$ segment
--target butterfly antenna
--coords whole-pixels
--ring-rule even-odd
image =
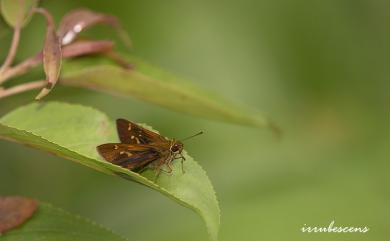
[[[180,140],[180,141],[184,141],[190,139],[199,135],[203,134],[203,131],[200,131],[200,132],[196,134],[185,138]]]

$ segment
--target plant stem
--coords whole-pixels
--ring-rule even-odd
[[[17,76],[25,73],[30,69],[42,63],[42,52],[41,52],[37,54],[36,55],[29,58],[15,66],[6,70],[2,73],[1,71],[0,74],[0,84],[1,84],[11,77],[15,77]]]
[[[16,26],[14,30],[12,42],[7,56],[4,63],[3,64],[0,69],[0,75],[9,68],[9,67],[12,63],[15,57],[19,43],[20,39],[21,28],[18,26]]]
[[[3,98],[20,93],[31,90],[35,89],[39,89],[44,87],[47,83],[47,81],[43,80],[38,80],[40,81],[36,81],[18,85],[7,89],[0,89],[0,99]]]

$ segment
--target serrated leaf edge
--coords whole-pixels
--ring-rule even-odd
[[[145,185],[155,190],[160,192],[167,197],[175,201],[181,205],[190,209],[196,212],[203,220],[206,225],[209,236],[213,237],[210,231],[210,227],[205,217],[199,208],[192,206],[183,200],[173,195],[166,189],[162,187],[151,181],[145,177],[137,173],[129,171],[129,170],[113,164],[96,159],[91,158],[72,150],[50,141],[43,137],[29,131],[24,130],[6,125],[2,123],[0,118],[0,124],[8,128],[27,133],[59,148],[87,159],[90,161],[94,161],[102,163],[105,165],[111,166],[113,170],[108,169],[110,172],[105,172],[96,168],[92,167],[80,162],[75,158],[68,157],[64,155],[59,155],[52,151],[46,151],[52,154],[75,162],[110,175],[119,176],[113,171],[116,169],[121,173],[126,174],[131,177],[131,180],[143,185]],[[206,177],[208,177],[208,182],[212,189],[212,194],[215,199],[217,203],[219,221],[218,222],[218,227],[220,224],[220,211],[219,204],[214,188],[211,184],[208,176],[203,168],[194,160],[193,161],[200,169]],[[50,102],[55,103],[65,104],[71,106],[76,106],[85,107],[98,112],[105,116],[109,120],[108,116],[104,113],[94,108],[88,106],[58,102]],[[26,146],[33,147],[33,146],[19,141],[11,138],[5,137],[0,135],[0,139],[4,139],[13,142],[19,143]],[[138,177],[141,181],[134,179]]]

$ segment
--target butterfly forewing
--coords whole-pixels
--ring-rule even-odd
[[[121,143],[110,143],[101,145],[96,148],[103,158],[109,162],[123,167],[136,172],[141,172],[147,168],[152,168],[156,170],[156,176],[157,178],[165,164],[168,168],[168,172],[172,171],[171,162],[175,159],[180,158],[185,159],[181,154],[184,145],[180,141],[170,140],[156,133],[124,119],[117,119],[117,130]]]
[[[108,161],[114,164],[121,166],[130,170],[137,171],[142,169],[152,162],[153,162],[161,158],[161,152],[153,146],[149,145],[144,145],[140,144],[136,145],[125,144],[107,143],[97,147],[98,152]]]
[[[156,133],[146,129],[136,124],[124,119],[117,119],[116,124],[117,122],[117,129],[119,138],[121,142],[121,143],[132,144],[136,145],[137,144],[149,144],[153,143],[157,144],[169,144],[169,141],[163,137]]]

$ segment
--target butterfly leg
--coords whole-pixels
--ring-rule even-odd
[[[173,159],[173,160],[177,159],[181,159],[181,167],[183,175],[185,173],[184,166],[184,161],[186,160],[184,156],[180,153],[179,153],[175,155]]]
[[[173,170],[172,166],[171,165],[171,161],[167,163],[167,166],[169,170],[168,169],[167,173],[171,174]]]
[[[156,165],[149,165],[151,166],[147,166],[151,169],[157,170],[156,171],[157,174],[157,171],[163,172],[169,174],[173,171],[172,170],[168,171],[164,170],[165,169],[161,167],[164,165],[160,165],[162,166],[160,167]]]
[[[144,166],[143,168],[136,172],[141,173],[147,170],[148,169],[154,169],[154,167],[150,165],[146,165],[148,166]]]
[[[172,160],[171,157],[169,157],[165,159],[164,160],[159,162],[156,166],[155,171],[156,169],[156,175],[154,181],[155,183],[157,179],[161,173],[161,172],[170,173],[172,172],[172,168],[170,166],[170,170],[169,172],[164,170],[163,169],[164,164],[168,163]]]
[[[183,157],[181,158],[181,162],[182,174],[186,173],[185,172],[184,165],[184,162],[185,158]]]
[[[186,160],[184,156],[180,153],[179,155],[181,156],[177,157],[181,159],[181,163],[182,173],[183,175],[185,173],[184,166],[184,161]]]
[[[186,160],[184,156],[180,153],[180,159],[181,157],[184,162]]]
[[[162,171],[163,172],[169,174],[173,173],[172,172],[172,169],[169,170],[171,171],[167,171],[162,168],[162,166],[158,166],[156,169],[156,174],[154,180],[154,182],[156,182]]]
[[[170,157],[166,159],[165,163],[168,168],[168,171],[165,172],[168,174],[172,174],[173,171],[172,162],[174,159],[175,158]]]

